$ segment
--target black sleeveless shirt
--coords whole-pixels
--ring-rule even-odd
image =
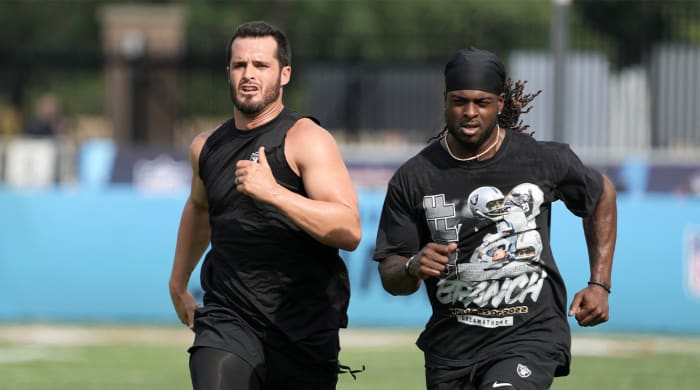
[[[273,174],[279,184],[291,191],[306,196],[302,179],[288,166],[284,151],[285,139],[288,131],[303,115],[285,108],[275,119],[253,130],[243,131],[236,128],[233,119],[226,121],[210,135],[203,147],[199,161],[199,174],[205,185],[209,206],[209,220],[211,227],[211,247],[205,258],[201,271],[201,284],[204,291],[204,304],[217,304],[233,310],[250,324],[262,336],[268,331],[280,331],[293,340],[299,340],[317,331],[345,327],[347,323],[347,310],[350,292],[347,270],[336,249],[322,244],[310,236],[272,206],[255,200],[237,191],[234,183],[236,161],[243,159],[257,161],[257,153],[260,146],[265,146],[265,153]]]

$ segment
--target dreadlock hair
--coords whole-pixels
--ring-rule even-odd
[[[503,108],[498,118],[498,123],[500,127],[513,130],[519,132],[523,132],[528,129],[531,125],[524,124],[519,115],[529,113],[532,107],[528,106],[542,91],[541,89],[534,93],[525,94],[524,90],[527,80],[521,80],[515,81],[508,77],[504,85],[505,100]],[[438,134],[428,139],[428,142],[441,137],[448,131],[446,125]],[[529,135],[533,135],[535,133],[530,131]]]
[[[534,93],[524,94],[524,87],[528,81],[518,80],[517,82],[507,78],[504,88],[506,95],[504,106],[498,120],[499,125],[504,128],[509,128],[518,132],[523,132],[528,129],[531,125],[524,124],[519,115],[529,113],[532,107],[528,106],[542,91],[541,89]],[[535,132],[530,132],[531,137]]]

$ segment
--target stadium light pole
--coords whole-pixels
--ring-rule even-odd
[[[550,35],[551,48],[553,63],[553,99],[552,132],[553,140],[563,142],[564,141],[564,116],[566,104],[566,69],[567,55],[569,40],[569,29],[568,12],[572,0],[552,0],[553,4],[553,15],[551,24]]]
[[[130,101],[130,122],[131,128],[129,140],[133,143],[138,142],[144,142],[147,138],[147,119],[148,111],[146,106],[148,102],[146,95],[148,90],[145,86],[147,76],[145,68],[145,63],[147,51],[146,39],[142,32],[135,30],[127,33],[122,40],[122,53],[128,65],[130,76],[129,86],[131,98]]]

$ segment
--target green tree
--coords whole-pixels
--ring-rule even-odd
[[[646,54],[653,44],[661,42],[679,42],[700,44],[700,2],[691,0],[653,0],[649,1],[635,0],[577,0],[573,3],[574,25],[574,32],[572,36],[577,38],[571,46],[588,48],[593,47],[602,48],[610,58],[612,63],[622,67],[642,62]]]

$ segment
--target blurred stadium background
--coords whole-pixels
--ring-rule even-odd
[[[386,182],[398,165],[419,150],[442,126],[442,65],[455,49],[468,45],[491,49],[503,58],[513,79],[528,80],[528,92],[543,91],[523,118],[537,138],[568,142],[584,161],[600,169],[616,183],[619,196],[619,235],[614,268],[610,323],[585,330],[572,323],[578,341],[602,353],[619,350],[620,340],[634,335],[634,347],[622,348],[634,355],[654,354],[662,344],[699,356],[700,327],[700,3],[692,0],[343,0],[178,1],[2,0],[0,4],[0,297],[0,372],[13,373],[10,346],[41,344],[46,337],[71,340],[62,327],[70,326],[85,337],[85,327],[128,326],[135,341],[149,336],[149,327],[178,327],[168,296],[167,285],[181,208],[187,194],[190,176],[186,152],[194,134],[215,126],[231,114],[225,71],[226,45],[238,22],[263,18],[283,28],[291,38],[294,73],[285,94],[287,106],[316,116],[337,138],[360,195],[364,236],[357,251],[342,254],[349,268],[353,292],[350,310],[350,328],[410,333],[410,341],[430,314],[424,294],[398,298],[383,293],[371,255]],[[586,284],[588,268],[580,222],[558,205],[553,213],[553,246],[571,294]],[[658,341],[660,337],[684,338],[680,344]],[[201,294],[196,274],[190,287]],[[690,368],[685,374],[699,378]]]

